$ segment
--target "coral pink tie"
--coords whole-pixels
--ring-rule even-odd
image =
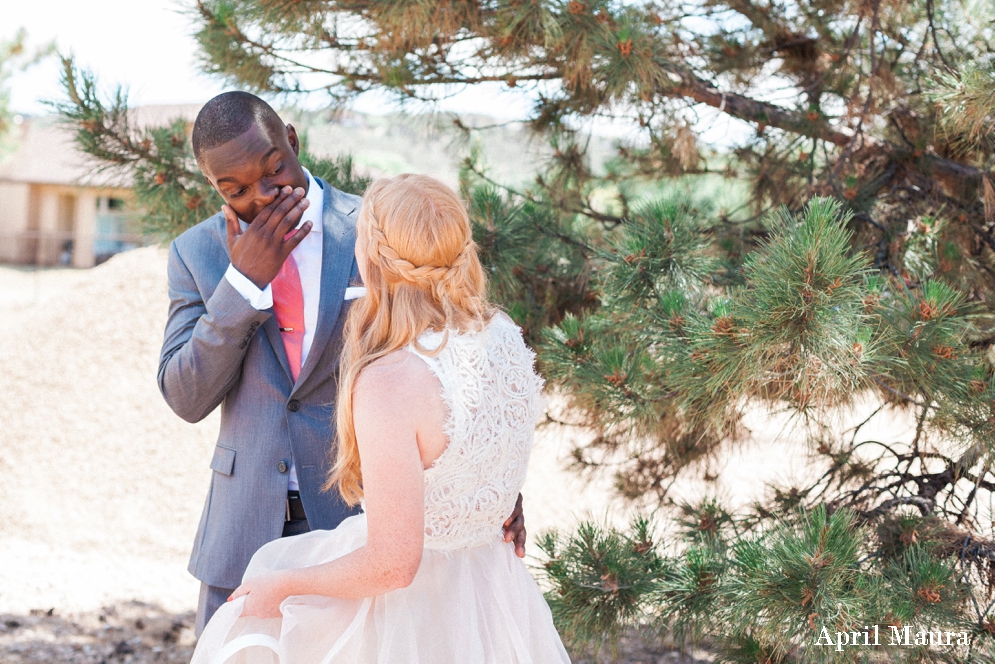
[[[293,380],[297,380],[301,367],[302,350],[305,330],[304,323],[304,302],[300,274],[294,257],[289,254],[277,276],[272,282],[273,308],[281,333]]]

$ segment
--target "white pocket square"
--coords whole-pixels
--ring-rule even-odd
[[[349,300],[358,298],[366,295],[367,291],[365,287],[359,286],[357,287],[347,287],[344,296],[344,300]]]

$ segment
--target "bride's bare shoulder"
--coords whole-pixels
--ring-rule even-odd
[[[365,393],[379,401],[385,400],[421,398],[432,395],[437,395],[441,386],[438,380],[424,360],[406,350],[398,350],[376,360],[362,370],[357,378],[355,386],[355,396],[360,399]]]

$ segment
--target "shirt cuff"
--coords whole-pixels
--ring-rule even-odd
[[[236,291],[246,299],[255,310],[263,310],[271,308],[273,304],[272,288],[269,284],[263,289],[259,289],[256,285],[230,264],[224,276]]]
[[[367,291],[365,287],[359,286],[361,287],[348,287],[345,289],[344,300],[350,300],[358,298],[366,295]]]

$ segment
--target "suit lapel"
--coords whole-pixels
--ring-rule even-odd
[[[355,206],[343,196],[333,195],[332,187],[323,180],[316,178],[323,190],[323,226],[321,278],[318,321],[312,344],[293,390],[294,393],[304,384],[318,363],[326,347],[341,310],[346,288],[353,270],[355,243],[355,229],[348,217],[355,211]],[[281,352],[286,363],[281,341]]]
[[[264,322],[262,326],[278,359],[288,378],[292,376],[290,369],[288,360],[276,317],[274,314]]]

